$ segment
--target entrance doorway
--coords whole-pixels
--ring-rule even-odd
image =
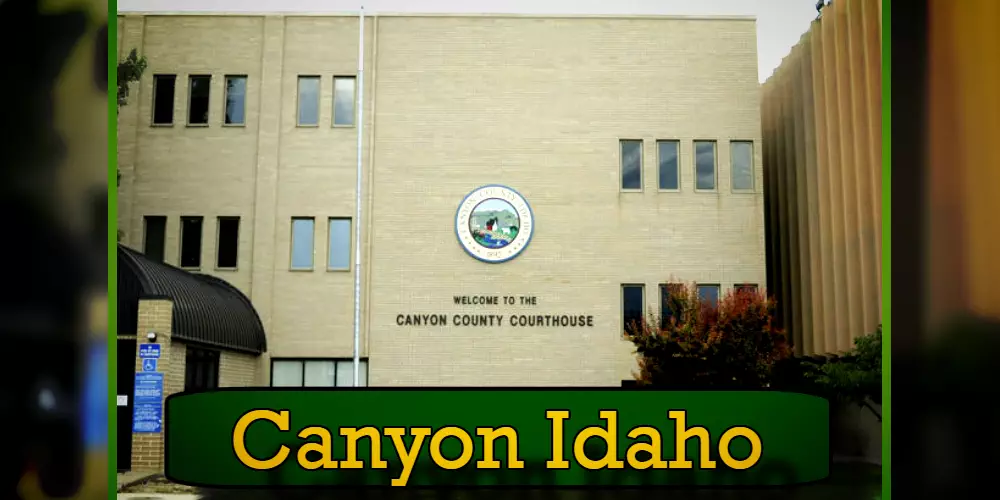
[[[117,467],[119,472],[131,470],[132,444],[133,402],[136,355],[137,342],[135,338],[130,339],[118,339],[117,345]]]

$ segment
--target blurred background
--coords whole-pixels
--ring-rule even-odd
[[[1000,439],[995,424],[1000,418],[994,398],[997,394],[997,361],[1000,357],[1000,223],[1000,153],[995,142],[1000,134],[1000,41],[1000,3],[993,0],[919,0],[893,3],[892,22],[892,195],[893,226],[892,231],[892,333],[893,492],[897,498],[944,498],[988,487],[999,461],[992,452]]]
[[[3,467],[0,498],[46,499],[51,498],[108,498],[107,416],[108,403],[107,352],[107,259],[108,99],[107,2],[91,0],[1,0],[0,5],[0,36],[4,65],[0,84],[4,98],[0,155],[0,203],[6,215],[6,231],[0,239],[7,264],[0,299],[0,335],[5,361],[0,366],[0,409],[13,463]]]

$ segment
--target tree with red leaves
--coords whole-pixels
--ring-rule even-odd
[[[769,387],[774,363],[791,356],[791,348],[782,329],[776,325],[775,301],[759,291],[735,290],[727,292],[716,306],[701,301],[694,285],[670,286],[665,298],[666,318],[650,314],[650,320],[631,327],[624,334],[634,344],[639,358],[639,371],[635,376],[640,385],[673,389],[756,389]]]

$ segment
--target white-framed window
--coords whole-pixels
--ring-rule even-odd
[[[338,127],[350,127],[354,125],[356,111],[355,100],[356,78],[353,76],[334,76],[333,126]]]
[[[354,370],[353,359],[321,358],[271,358],[271,387],[350,387],[354,385]],[[367,386],[368,374],[368,360],[363,357],[360,361],[359,380],[359,386]]]

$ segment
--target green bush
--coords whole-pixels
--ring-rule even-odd
[[[882,357],[882,329],[880,325],[875,332],[858,337],[854,341],[854,348],[848,354],[835,358],[824,364],[807,363],[806,377],[812,380],[821,393],[832,400],[847,404],[855,405],[869,409],[881,422],[881,415],[874,405],[881,405],[882,381],[881,361]]]

